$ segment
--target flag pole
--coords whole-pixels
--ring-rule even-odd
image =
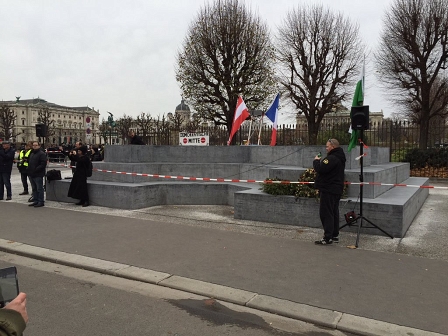
[[[252,128],[252,118],[251,116],[249,128],[248,137],[246,145],[249,145],[250,143],[251,134]]]
[[[262,112],[262,114],[259,124],[258,142],[258,145],[261,145],[261,131],[263,123],[264,112]]]

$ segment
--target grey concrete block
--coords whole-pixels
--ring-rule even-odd
[[[266,194],[260,190],[250,190],[240,191],[235,193],[234,203],[234,216],[236,219],[251,220],[282,224],[303,226],[312,227],[321,227],[321,223],[319,217],[319,204],[317,199],[303,198],[298,198],[296,201],[294,196],[278,196]]]
[[[233,205],[234,201],[233,193],[237,191],[254,188],[258,188],[257,184],[206,182],[188,182],[180,183],[172,181],[168,182],[136,183],[121,183],[98,181],[88,181],[88,187],[90,203],[95,205],[121,209],[138,209],[160,205]],[[52,181],[52,187],[47,189],[47,200],[62,202],[76,202],[78,201],[67,196],[70,180],[61,180],[59,181]]]
[[[364,182],[371,182],[391,184],[401,183],[409,177],[409,167],[408,163],[386,163],[388,164],[377,165],[368,167],[364,167],[363,172]],[[390,185],[364,185],[363,187],[364,197],[373,199],[378,197],[394,187]],[[349,182],[360,183],[360,166],[355,169],[346,169],[345,174],[345,180]],[[356,197],[360,191],[360,187],[357,183],[352,185],[349,185],[347,195],[349,197]]]
[[[295,181],[299,181],[300,180],[300,176],[305,172],[307,168],[296,167],[286,166],[282,166],[278,167],[272,168],[269,169],[269,173],[267,177],[272,178],[277,178],[283,180]]]

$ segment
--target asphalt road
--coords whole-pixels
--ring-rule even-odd
[[[25,334],[34,336],[87,335],[103,336],[120,335],[187,336],[207,335],[278,336],[310,335],[315,336],[338,335],[351,335],[340,331],[326,329],[302,322],[227,303],[220,302],[200,296],[162,287],[54,264],[9,254],[0,253],[0,268],[15,265],[18,269],[20,289],[28,294],[27,306],[30,319]]]

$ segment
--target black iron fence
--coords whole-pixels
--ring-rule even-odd
[[[434,123],[430,126],[427,148],[423,150],[418,150],[420,126],[415,124],[404,121],[394,121],[387,120],[380,123],[371,123],[369,129],[364,132],[364,142],[369,146],[378,146],[390,148],[390,162],[411,162],[411,176],[420,176],[448,178],[448,126],[444,122]],[[307,125],[284,124],[278,126],[276,141],[277,146],[307,145],[311,143]],[[271,141],[272,127],[265,125],[260,128],[243,125],[234,137],[234,145],[269,145]],[[324,145],[329,138],[337,138],[341,145],[346,145],[350,142],[349,123],[323,122],[317,135],[317,145]],[[171,128],[167,128],[162,131],[154,131],[143,138],[146,143],[156,145],[179,145],[179,131]],[[227,146],[228,134],[226,127],[200,127],[193,132],[209,134],[209,146]]]

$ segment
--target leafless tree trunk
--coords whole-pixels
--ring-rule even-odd
[[[380,81],[391,95],[390,100],[401,105],[402,109],[406,111],[413,121],[420,125],[419,149],[427,148],[430,123],[431,119],[437,116],[443,117],[447,115],[448,99],[448,78],[446,70],[448,53],[448,0],[395,0],[385,17],[380,47],[376,55],[378,73]]]
[[[170,143],[170,138],[169,140],[170,134],[170,127],[169,123],[166,119],[165,115],[163,115],[161,119],[158,115],[157,120],[155,120],[155,124],[157,137],[155,140],[157,141],[156,145],[169,145]]]
[[[44,144],[46,145],[50,143],[49,138],[55,134],[55,121],[56,120],[52,119],[50,111],[48,107],[44,107],[38,110],[38,121],[46,126],[45,127],[46,132],[44,138]]]
[[[361,61],[364,55],[364,46],[360,40],[357,26],[353,24],[341,14],[335,14],[321,5],[303,6],[299,5],[296,9],[291,10],[279,30],[277,48],[277,56],[280,63],[280,72],[279,79],[287,97],[295,107],[298,114],[304,113],[308,123],[308,130],[309,144],[317,144],[317,137],[321,122],[325,114],[332,112],[332,108],[348,98],[347,85],[353,84],[354,91],[354,81],[361,68]]]
[[[105,145],[107,142],[107,141],[109,134],[109,127],[110,127],[109,123],[105,120],[103,119],[99,125],[100,138],[102,138]],[[101,145],[101,141],[100,139],[100,143]]]
[[[142,112],[140,116],[137,116],[136,120],[136,124],[138,125],[142,132],[143,141],[148,144],[150,144],[149,135],[151,131],[153,122],[153,118],[149,115],[151,114],[146,114]]]
[[[4,104],[0,106],[0,137],[2,137],[6,140],[10,140],[13,134],[12,133],[13,128],[16,120],[16,116],[14,112],[10,109],[8,105]]]
[[[129,132],[131,128],[134,121],[132,117],[131,116],[127,116],[124,113],[123,117],[119,118],[116,122],[116,127],[117,131],[121,136],[122,141],[125,143],[125,140],[128,139]]]
[[[173,130],[180,131],[181,131],[182,126],[186,124],[187,120],[186,120],[185,116],[181,115],[182,114],[175,113],[170,119],[169,117],[169,121],[173,123]]]
[[[214,4],[206,4],[200,11],[195,21],[191,24],[181,50],[177,56],[176,80],[181,84],[182,94],[195,109],[204,119],[213,121],[217,125],[225,125],[229,133],[231,129],[238,96],[242,95],[249,109],[258,109],[267,107],[276,91],[273,68],[274,55],[267,25],[247,9],[240,0],[215,0]]]

